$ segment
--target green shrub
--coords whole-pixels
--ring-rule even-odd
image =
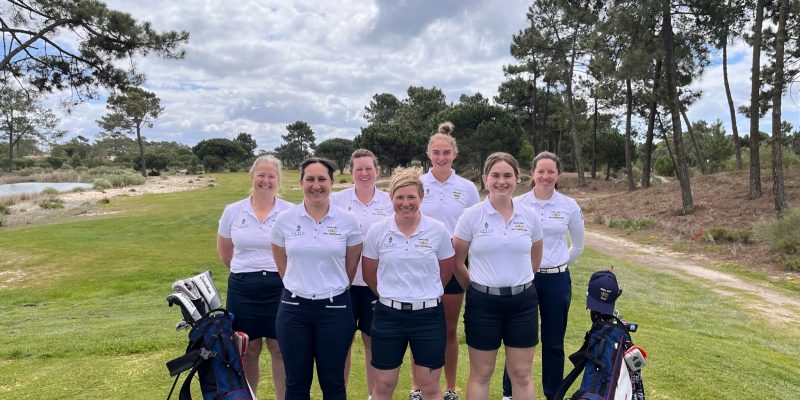
[[[778,252],[782,255],[781,264],[786,268],[792,270],[800,270],[800,208],[795,207],[785,212],[783,216],[773,221],[760,224],[757,229],[758,234],[774,251]]]
[[[98,190],[104,190],[108,189],[112,187],[112,183],[105,179],[95,179],[93,183],[94,188]]]
[[[10,208],[5,204],[1,203],[0,204],[0,215],[9,215],[11,212]]]
[[[606,219],[606,225],[611,228],[616,228],[630,230],[641,230],[653,228],[657,225],[654,220],[647,218],[639,218],[639,217],[627,219],[620,219],[611,217]]]
[[[55,209],[64,208],[64,201],[60,199],[56,198],[48,198],[50,199],[41,200],[38,205],[42,208],[45,209]]]
[[[111,199],[107,198],[103,198],[97,201],[98,206],[99,205],[109,204],[111,201]]]
[[[343,184],[347,184],[348,182],[349,181],[345,178],[341,178],[338,182],[338,183]]]
[[[733,230],[722,227],[713,227],[706,231],[703,237],[703,240],[709,242],[714,242],[723,241],[732,242],[749,243],[753,232],[747,231],[743,231]]]
[[[654,168],[657,174],[663,176],[675,176],[675,166],[671,158],[667,156],[662,156],[657,159],[654,164]]]
[[[59,193],[60,192],[56,189],[51,187],[48,187],[46,188],[40,192],[43,195],[58,195]]]

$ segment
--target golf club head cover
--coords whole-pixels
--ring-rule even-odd
[[[185,321],[191,324],[201,319],[202,315],[197,309],[190,299],[182,293],[173,293],[168,295],[166,299],[170,307],[174,304],[178,304],[180,308]]]
[[[206,271],[190,279],[193,281],[201,296],[205,300],[208,305],[209,311],[223,307],[220,295],[212,279],[210,271]]]
[[[178,280],[172,284],[172,289],[176,292],[182,293],[186,295],[190,300],[197,300],[201,299],[201,295],[191,279],[185,280]]]

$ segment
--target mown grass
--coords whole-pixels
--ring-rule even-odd
[[[250,184],[245,173],[213,175],[219,186],[171,194],[116,198],[104,208],[120,212],[95,220],[0,230],[0,332],[0,388],[0,398],[27,399],[74,399],[95,398],[140,399],[165,398],[172,382],[163,363],[183,353],[187,333],[174,331],[180,312],[165,305],[172,281],[210,269],[223,295],[227,286],[225,269],[217,258],[214,245],[217,221],[224,205],[247,196]],[[640,323],[640,331],[633,334],[635,342],[647,350],[650,362],[643,372],[648,399],[746,399],[787,398],[787,394],[800,392],[800,334],[789,326],[743,308],[738,302],[708,290],[690,279],[604,257],[589,249],[572,268],[573,299],[566,345],[567,354],[577,350],[590,321],[584,307],[585,287],[592,271],[615,264],[624,293],[617,304],[626,319]],[[356,338],[350,393],[351,398],[366,398],[361,347]],[[284,198],[297,203],[300,197],[297,172],[284,172]],[[271,399],[268,357],[263,357],[260,398]],[[458,385],[463,395],[468,371],[467,348],[461,345]],[[409,373],[403,371],[395,398],[402,398],[410,384]],[[500,358],[492,387],[492,398],[500,398]],[[540,363],[537,355],[533,372],[539,387]],[[311,398],[322,398],[316,387]]]

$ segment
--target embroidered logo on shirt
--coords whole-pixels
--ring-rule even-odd
[[[301,229],[301,226],[297,224],[296,231],[291,234],[294,236],[299,236],[304,235],[304,233]]]
[[[325,234],[332,235],[340,235],[338,232],[338,227],[334,226],[328,226],[326,230]]]
[[[522,231],[526,231],[525,224],[524,222],[514,222],[512,226],[512,230]]]
[[[564,219],[564,217],[561,212],[562,211],[556,210],[551,210],[550,213],[549,218],[558,219]]]
[[[428,239],[422,238],[420,238],[415,246],[415,247],[428,248],[428,249],[432,248],[429,243]]]
[[[484,226],[479,232],[482,233],[487,234],[492,232],[492,229],[489,228],[488,222],[486,222],[485,221]]]
[[[394,247],[393,238],[391,237],[389,237],[387,241],[387,242],[384,243],[384,247]]]
[[[246,220],[247,219],[243,218],[240,224],[235,226],[236,228],[241,229],[245,229],[249,226],[246,224]]]
[[[382,208],[376,208],[374,211],[374,215],[383,216],[381,215],[386,215],[383,210]]]
[[[458,191],[453,191],[453,196],[455,200],[460,200],[462,196],[462,193]]]

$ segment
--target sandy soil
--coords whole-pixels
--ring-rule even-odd
[[[37,205],[40,200],[24,201],[10,206],[11,214],[7,216],[3,222],[3,226],[16,226],[47,223],[99,215],[103,213],[97,205],[98,201],[105,198],[110,199],[117,196],[137,196],[147,194],[165,193],[190,190],[218,184],[215,179],[206,177],[181,175],[172,175],[159,177],[149,177],[146,183],[142,185],[118,188],[113,188],[102,191],[90,190],[83,192],[75,192],[63,193],[55,196],[64,201],[64,208],[58,209],[43,209]]]

